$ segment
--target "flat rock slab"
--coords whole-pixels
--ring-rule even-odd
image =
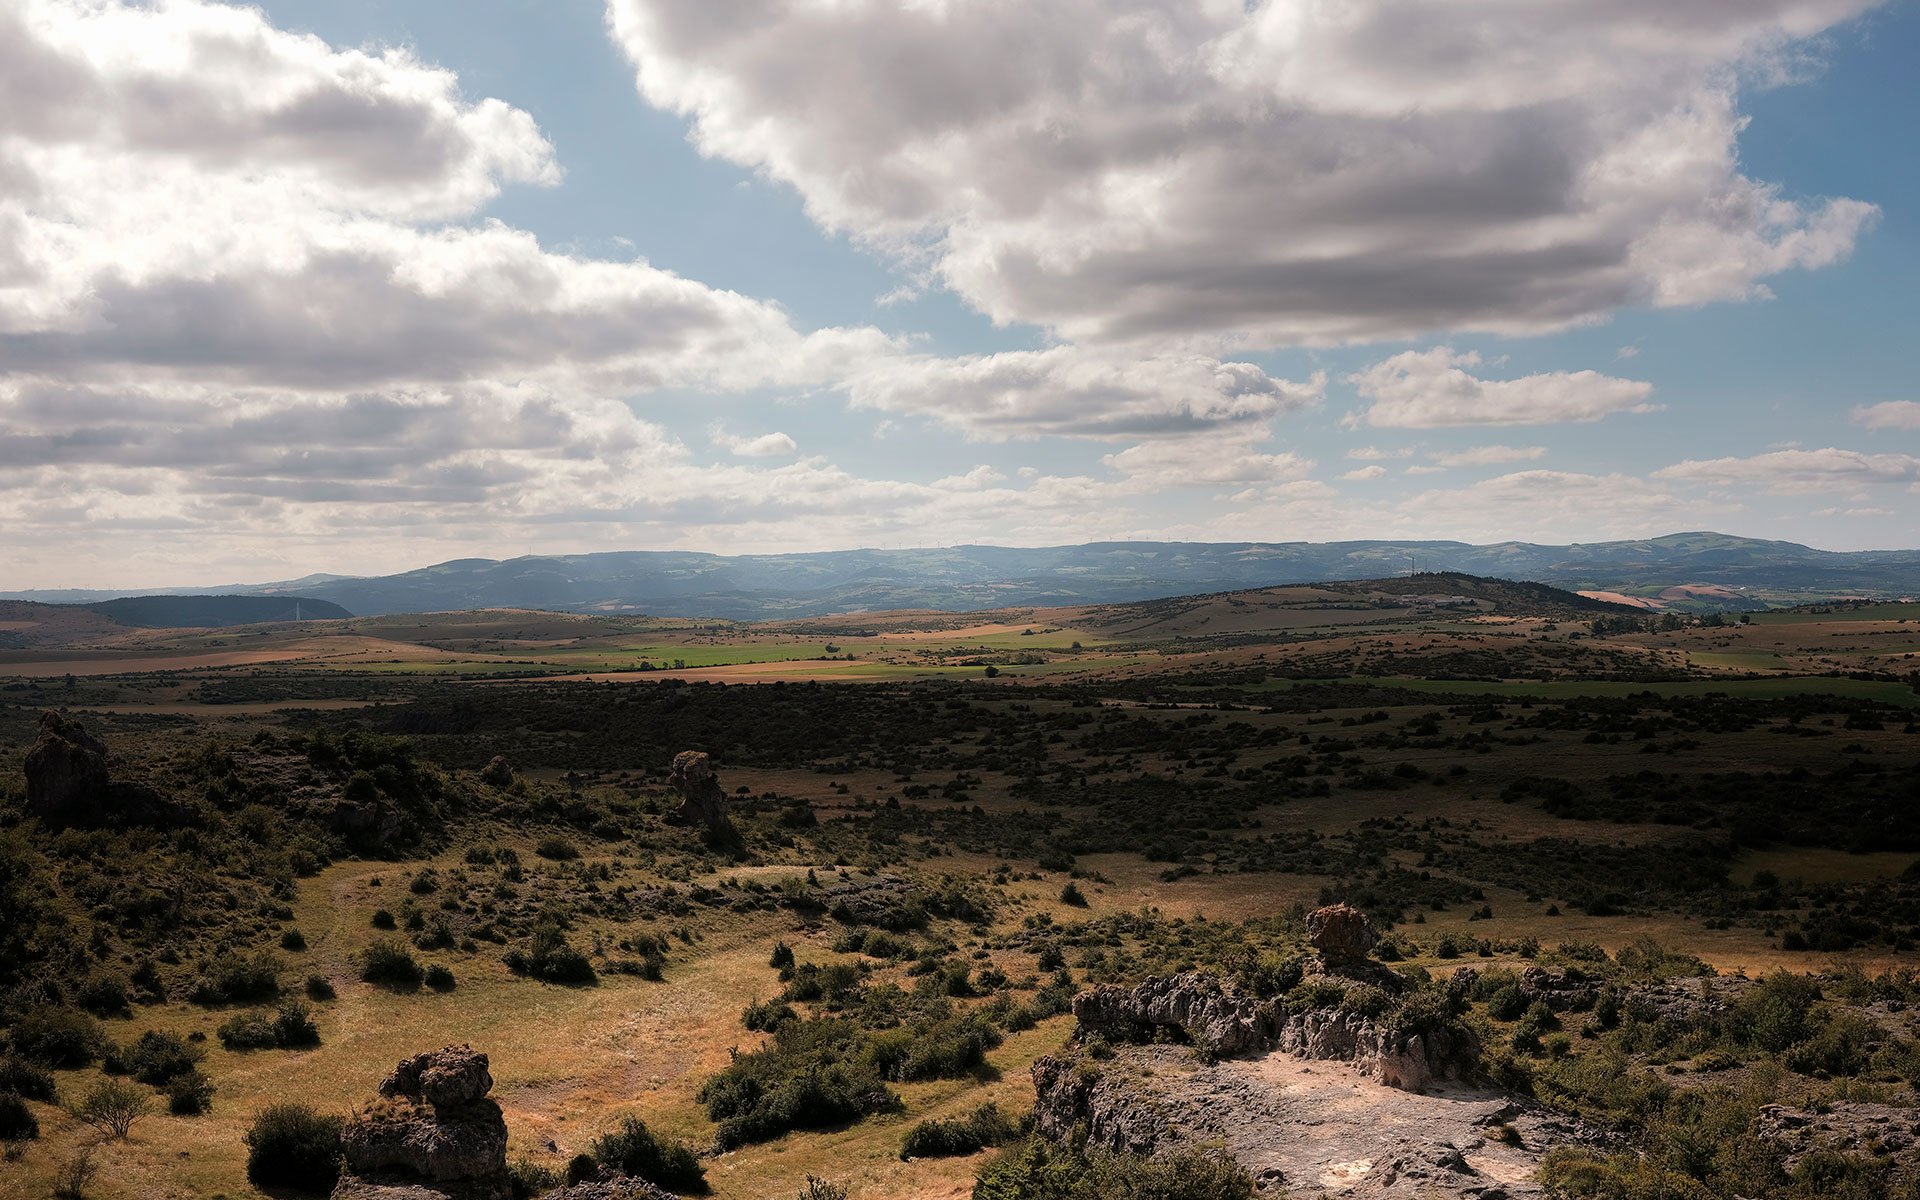
[[[1218,1142],[1266,1188],[1284,1189],[1296,1196],[1460,1198],[1464,1200],[1522,1200],[1544,1194],[1535,1181],[1540,1158],[1555,1145],[1593,1141],[1595,1135],[1571,1122],[1497,1092],[1441,1087],[1420,1095],[1384,1085],[1340,1062],[1302,1060],[1282,1053],[1205,1065],[1183,1046],[1124,1047],[1105,1068],[1128,1075],[1128,1090],[1163,1122],[1164,1138],[1183,1143]],[[1503,1125],[1518,1133],[1519,1146],[1502,1139]]]

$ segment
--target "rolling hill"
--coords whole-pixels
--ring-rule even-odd
[[[1037,548],[983,546],[728,556],[684,551],[635,551],[456,560],[393,575],[363,578],[311,575],[288,583],[227,586],[221,592],[330,601],[361,614],[517,607],[753,620],[903,608],[967,611],[1005,607],[1108,603],[1310,582],[1376,579],[1421,570],[1544,583],[1568,590],[1653,594],[1682,585],[1711,585],[1737,594],[1729,606],[1758,607],[1737,598],[1758,589],[1791,600],[1843,595],[1899,596],[1920,592],[1920,551],[1831,552],[1790,543],[1698,531],[1651,539],[1557,546],[1512,542],[1483,545],[1438,541],[1379,541],[1256,543],[1116,542]],[[22,593],[16,598],[98,601],[115,593]]]

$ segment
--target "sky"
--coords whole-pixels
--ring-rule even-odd
[[[1585,542],[1705,529],[1848,549],[1920,546],[1920,305],[1919,2],[1899,0],[393,0],[273,0],[254,8],[192,0],[0,0],[0,588],[170,586],[396,571],[457,557],[668,548],[728,553],[1149,538],[1213,541],[1384,538]]]

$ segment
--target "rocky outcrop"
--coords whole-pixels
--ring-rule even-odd
[[[1106,984],[1076,996],[1071,1007],[1082,1031],[1118,1041],[1151,1041],[1161,1031],[1172,1030],[1191,1043],[1219,1056],[1233,1056],[1270,1047],[1277,1037],[1279,1007],[1274,1002],[1241,995],[1227,989],[1217,977],[1200,972],[1187,972],[1171,977],[1151,977],[1132,989]]]
[[[180,824],[190,815],[186,809],[146,784],[113,779],[110,751],[80,721],[50,709],[39,716],[37,740],[23,761],[27,787],[26,810],[49,825]]]
[[[1457,1086],[1422,1096],[1383,1085],[1340,1063],[1311,1062],[1277,1051],[1263,1056],[1207,1062],[1174,1045],[1120,1046],[1108,1060],[1070,1056],[1041,1058],[1034,1066],[1036,1129],[1045,1136],[1065,1140],[1083,1132],[1091,1146],[1146,1154],[1181,1146],[1218,1145],[1265,1188],[1278,1186],[1295,1195],[1436,1200],[1524,1200],[1542,1195],[1536,1179],[1541,1156],[1558,1145],[1607,1145],[1604,1133],[1495,1090]]]
[[[1518,984],[1521,996],[1528,1004],[1541,1003],[1554,1012],[1583,1011],[1593,1008],[1601,991],[1601,981],[1584,975],[1576,970],[1558,967],[1548,969],[1533,964],[1522,972]]]
[[[631,1177],[619,1177],[614,1179],[578,1183],[543,1194],[541,1200],[676,1200],[673,1194],[649,1182]]]
[[[341,1133],[348,1171],[334,1194],[334,1200],[506,1200],[511,1191],[506,1172],[507,1127],[497,1104],[485,1097],[493,1085],[486,1055],[461,1044],[401,1061],[379,1087],[381,1099],[353,1116]]]
[[[1779,1145],[1787,1154],[1786,1164],[1790,1170],[1811,1152],[1824,1151],[1871,1159],[1891,1158],[1909,1175],[1920,1174],[1920,1110],[1860,1102],[1840,1102],[1823,1112],[1778,1105],[1763,1106],[1755,1126],[1759,1135]]]
[[[511,763],[503,755],[494,755],[480,773],[481,780],[493,787],[502,788],[509,786],[513,782],[514,773]]]
[[[1132,989],[1108,984],[1077,995],[1072,1005],[1082,1037],[1096,1035],[1115,1042],[1163,1041],[1168,1032],[1216,1057],[1232,1057],[1278,1049],[1300,1058],[1346,1061],[1380,1083],[1407,1090],[1425,1090],[1439,1080],[1470,1075],[1479,1052],[1470,1032],[1454,1023],[1416,1029],[1369,1018],[1339,1006],[1291,1009],[1281,1000],[1265,1000],[1235,992],[1216,977],[1202,972],[1188,972],[1170,977],[1150,977]]]
[[[713,771],[707,754],[699,751],[685,751],[675,756],[670,768],[669,781],[682,798],[682,803],[669,819],[672,823],[699,827],[711,842],[730,842],[737,840],[737,833],[728,815],[725,794]]]
[[[1343,903],[1324,907],[1307,914],[1305,920],[1308,942],[1323,956],[1327,963],[1336,966],[1364,961],[1376,943],[1377,938],[1365,913]]]

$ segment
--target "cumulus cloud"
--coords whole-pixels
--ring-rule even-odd
[[[1481,365],[1478,352],[1457,353],[1446,346],[1427,350],[1403,352],[1348,376],[1348,380],[1372,405],[1348,418],[1349,423],[1394,428],[1527,425],[1594,421],[1616,413],[1642,413],[1657,410],[1649,401],[1652,384],[1602,375],[1590,370],[1536,374],[1509,380],[1488,380],[1464,369]]]
[[[1044,436],[1068,436],[1111,439],[1188,434],[1264,422],[1281,413],[1318,403],[1324,393],[1325,375],[1317,374],[1304,383],[1275,379],[1253,364],[1192,355],[1164,355],[1140,358],[1060,345],[1049,349],[957,357],[899,355],[876,358],[852,375],[846,388],[854,406],[932,417],[980,439],[998,440]]]
[[[460,225],[507,184],[554,184],[560,177],[548,145],[528,115],[497,100],[468,101],[452,75],[399,52],[344,51],[272,27],[258,10],[186,0],[146,8],[91,0],[31,0],[0,13],[0,361],[11,374],[103,383],[169,381],[327,389],[516,378],[631,391],[672,385],[729,388],[825,380],[888,343],[872,330],[798,332],[776,306],[705,286],[639,262],[593,261],[544,250],[532,235],[491,222]]]
[[[1226,485],[1270,485],[1306,479],[1315,466],[1313,460],[1288,451],[1271,453],[1260,450],[1255,443],[1267,433],[1260,429],[1229,436],[1176,439],[1143,443],[1102,457],[1103,464],[1127,477],[1133,490]]]
[[[776,457],[797,454],[798,446],[794,439],[786,433],[777,431],[755,436],[730,434],[722,427],[716,426],[709,432],[713,441],[737,457]]]
[[[1721,485],[1748,485],[1779,494],[1797,494],[1848,491],[1875,484],[1920,484],[1920,457],[1901,454],[1872,454],[1829,447],[1815,450],[1779,450],[1748,457],[1729,457],[1707,460],[1687,460],[1653,472],[1656,478]]]
[[[1842,259],[1876,210],[1854,199],[1795,199],[1740,172],[1738,81],[1786,79],[1785,65],[1806,41],[1874,6],[1877,0],[1554,0],[1518,5],[1506,0],[1356,0],[1336,5],[1147,0],[1064,0],[1043,4],[900,4],[877,0],[608,0],[607,21],[649,103],[688,117],[697,148],[795,186],[817,223],[885,247],[1001,322],[1035,322],[1077,341],[1122,341],[1234,331],[1259,344],[1391,339],[1456,329],[1525,334],[1590,321],[1624,305],[1689,305],[1766,295],[1765,278]]]
[[[1869,429],[1914,432],[1920,432],[1920,402],[1910,401],[1892,401],[1854,408],[1852,414],[1853,420]]]
[[[1498,465],[1537,460],[1546,454],[1544,446],[1518,447],[1499,445],[1488,445],[1457,451],[1432,453],[1428,456],[1436,466],[1444,468],[1475,467],[1479,466]]]
[[[1387,469],[1376,464],[1347,471],[1340,476],[1342,480],[1355,482],[1366,481],[1382,478],[1388,474]]]

